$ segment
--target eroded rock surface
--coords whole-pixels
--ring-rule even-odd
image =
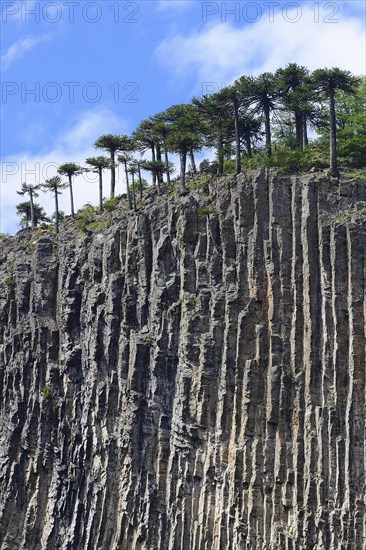
[[[288,177],[263,173],[217,180],[210,186],[210,196],[198,190],[179,200],[170,195],[148,200],[137,214],[117,211],[109,230],[84,235],[69,224],[58,238],[26,232],[0,245],[0,550],[280,550],[285,549],[362,550],[366,538],[365,491],[365,314],[366,183],[338,185],[319,175]]]

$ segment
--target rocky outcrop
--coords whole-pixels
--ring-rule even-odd
[[[199,189],[180,199],[168,194],[148,198],[137,214],[118,209],[108,230],[84,234],[69,221],[57,239],[48,233],[26,231],[2,243],[0,267],[0,550],[194,550],[363,549],[366,536],[365,495],[365,344],[365,301],[366,183],[339,184],[317,174],[288,177],[262,172],[247,176],[216,179],[210,185],[210,195]]]

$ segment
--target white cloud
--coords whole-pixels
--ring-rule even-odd
[[[73,122],[72,127],[61,135],[56,137],[55,141],[61,151],[69,151],[70,154],[73,151],[83,150],[86,144],[92,144],[99,135],[107,133],[123,133],[125,125],[111,110],[104,108],[102,109],[97,109],[84,112],[78,115]],[[105,130],[107,124],[109,129]]]
[[[38,37],[27,36],[18,40],[8,48],[8,50],[1,57],[1,64],[2,70],[6,70],[13,62],[21,58],[29,51],[35,47],[39,44],[50,40],[52,34],[45,34]]]
[[[188,78],[191,74],[197,74],[197,79],[194,94],[202,90],[202,82],[228,83],[243,74],[258,74],[265,71],[273,71],[290,62],[297,62],[312,69],[328,66],[337,66],[351,71],[355,74],[364,74],[366,69],[365,30],[362,18],[350,17],[344,13],[337,15],[338,23],[327,23],[322,16],[317,24],[314,20],[315,16],[313,11],[304,7],[298,12],[288,10],[284,18],[283,13],[274,13],[273,23],[268,16],[263,15],[257,23],[235,26],[228,21],[207,23],[198,31],[172,36],[162,41],[156,51],[159,61],[169,69],[175,82]]]
[[[18,222],[15,212],[15,205],[24,199],[18,196],[16,192],[24,180],[31,184],[41,182],[57,174],[57,167],[64,162],[74,162],[83,165],[88,156],[107,154],[101,150],[94,149],[93,143],[101,135],[107,133],[127,133],[126,123],[107,108],[103,108],[82,113],[73,121],[69,129],[56,137],[54,144],[50,145],[48,149],[38,154],[31,154],[25,150],[4,159],[1,167],[0,222],[0,231],[13,233],[19,229]],[[92,174],[78,176],[75,180],[73,187],[74,193],[75,207],[79,208],[88,201],[98,205],[98,193],[97,176]],[[48,214],[52,214],[54,210],[54,203],[51,195],[41,193],[37,200],[45,209]],[[68,214],[70,210],[68,189],[66,189],[60,199],[60,208]],[[117,170],[117,181],[116,190],[118,194],[125,192],[125,184],[122,170]],[[106,170],[104,177],[104,188],[105,196],[109,196],[110,175]]]

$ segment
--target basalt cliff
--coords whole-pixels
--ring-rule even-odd
[[[83,233],[70,221],[65,222],[57,239],[51,232],[26,230],[0,244],[0,549],[7,550],[360,550],[366,546],[365,482],[366,454],[365,320],[366,316],[366,182],[336,182],[320,172],[295,177],[262,171],[251,174],[214,179],[207,189],[193,189],[184,197],[150,192],[136,214],[120,206],[111,215],[110,227]]]

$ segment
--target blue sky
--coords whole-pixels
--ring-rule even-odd
[[[294,2],[266,1],[222,2],[193,0],[93,1],[84,0],[74,1],[2,1],[1,28],[1,155],[2,165],[0,231],[14,233],[19,227],[14,205],[21,199],[15,194],[22,182],[34,183],[55,175],[58,163],[73,161],[83,164],[86,157],[94,154],[93,143],[103,133],[131,133],[141,120],[175,103],[188,102],[192,96],[215,90],[243,74],[258,74],[295,61],[312,69],[325,66],[338,66],[358,74],[365,74],[365,3],[361,0],[346,0],[331,2],[298,1]],[[78,208],[88,201],[97,203],[97,186],[94,176],[82,176],[75,181],[75,200]],[[50,214],[53,210],[52,198],[42,194],[38,200]],[[117,193],[124,193],[125,185],[121,171],[117,185]],[[69,212],[68,198],[66,193],[61,200],[61,208]],[[106,193],[108,189],[108,178],[106,174]]]

